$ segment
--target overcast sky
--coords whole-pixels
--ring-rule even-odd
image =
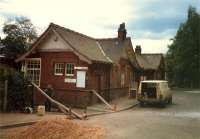
[[[132,39],[133,46],[138,45],[142,45],[142,52],[147,53],[166,53],[167,49],[167,45],[170,44],[169,39],[175,35],[178,28],[180,24],[186,20],[187,16],[187,10],[189,5],[196,6],[198,13],[200,10],[200,0],[0,0],[0,35],[3,36],[2,31],[2,27],[4,22],[13,18],[17,16],[25,16],[31,19],[34,25],[37,26],[39,34],[45,30],[48,26],[50,22],[52,22],[71,29],[85,34],[96,38],[115,37],[117,36],[117,30],[120,23],[125,22],[128,34]]]

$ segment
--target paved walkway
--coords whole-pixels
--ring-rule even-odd
[[[53,118],[58,117],[64,117],[66,116],[62,113],[56,112],[48,112],[43,116],[39,116],[35,113],[31,114],[19,113],[0,113],[0,128],[4,128],[13,127],[19,126],[32,124],[36,122],[41,120]],[[119,111],[125,110],[134,106],[138,103],[137,102],[135,99],[129,99],[128,97],[124,97],[113,101],[111,104],[111,105],[116,104],[116,112]],[[114,111],[109,110],[107,106],[104,104],[97,104],[87,108],[87,114],[89,117],[91,116],[103,114],[110,113]],[[84,110],[82,109],[72,109],[75,111],[81,114],[83,114]]]
[[[135,99],[130,99],[127,97],[124,97],[117,99],[113,101],[109,104],[112,104],[110,105],[114,107],[116,104],[116,112],[128,109],[136,105],[137,104],[137,100]],[[99,113],[100,114],[104,112],[112,112],[110,111],[114,112],[113,111],[109,109],[107,105],[103,104],[98,104],[88,107],[88,113],[89,117],[91,115],[95,115]]]
[[[112,101],[112,102],[108,103],[114,108],[116,105],[116,110],[114,111],[109,108],[106,104],[102,103],[97,104],[90,106],[87,107],[87,116],[90,117],[92,116],[105,114],[109,113],[118,112],[124,110],[126,110],[134,106],[138,103],[136,99],[129,99],[127,95],[126,97],[122,97]],[[84,109],[80,109],[74,108],[72,110],[76,111],[75,112],[83,114],[85,110]]]

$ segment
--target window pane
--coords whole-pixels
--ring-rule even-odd
[[[40,70],[40,60],[27,60],[26,62],[27,66],[26,75],[30,81],[35,83],[35,84],[39,85]]]
[[[66,65],[66,74],[69,75],[69,74],[72,75],[74,74],[74,64],[68,63]]]
[[[56,74],[59,75],[63,75],[64,69],[64,63],[55,63],[54,67],[55,65],[54,70],[55,68],[54,72],[55,70],[55,76]]]

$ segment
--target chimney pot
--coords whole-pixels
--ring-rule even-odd
[[[125,27],[125,23],[123,21],[122,25],[121,23],[118,29],[118,38],[121,42],[122,41],[126,39],[126,36],[127,32]]]
[[[137,54],[141,54],[142,49],[141,51],[141,45],[136,45],[135,52]]]

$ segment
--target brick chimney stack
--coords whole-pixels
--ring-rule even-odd
[[[136,54],[140,54],[141,56],[141,50],[142,52],[141,47],[141,45],[136,45],[135,52]]]
[[[126,34],[127,34],[125,26],[125,24],[123,21],[122,25],[121,23],[118,29],[118,38],[120,41],[124,41],[126,38]]]

